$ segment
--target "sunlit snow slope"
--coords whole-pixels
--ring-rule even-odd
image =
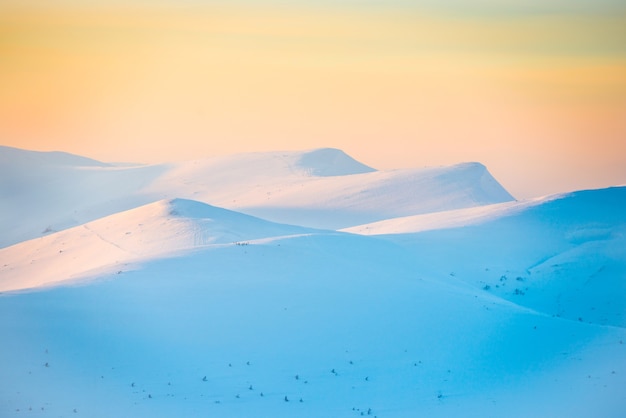
[[[125,271],[131,265],[159,257],[171,256],[183,251],[214,244],[243,244],[248,240],[304,233],[312,231],[301,227],[277,224],[191,200],[176,199],[160,201],[113,215],[72,228],[14,245],[0,250],[0,291],[27,289],[80,278],[88,275]]]
[[[510,196],[481,164],[471,163],[448,167],[387,171],[377,171],[358,162],[338,149],[323,149],[301,152],[281,152],[244,154],[178,163],[148,166],[113,166],[62,153],[43,153],[0,147],[0,229],[4,232],[0,237],[0,248],[163,199],[185,198],[235,210],[276,222],[331,229],[346,227],[399,216],[475,206],[512,200]]]

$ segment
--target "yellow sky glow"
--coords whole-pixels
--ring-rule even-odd
[[[32,149],[70,151],[103,160],[152,162],[238,152],[330,146],[341,148],[363,162],[379,168],[446,164],[467,160],[483,161],[512,193],[524,196],[626,180],[626,26],[623,16],[535,16],[499,18],[471,18],[404,13],[345,10],[215,7],[158,9],[145,7],[134,8],[60,9],[13,8],[0,13],[0,137],[2,144]],[[576,185],[566,183],[575,172],[581,176]]]

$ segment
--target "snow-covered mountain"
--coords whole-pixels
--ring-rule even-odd
[[[0,176],[2,243],[0,250],[0,416],[177,417],[358,417],[488,417],[620,417],[626,409],[626,297],[626,187],[586,191],[516,203],[479,163],[417,170],[375,171],[337,150],[251,154],[153,166],[115,166],[63,154],[38,153],[4,148]]]
[[[454,275],[456,279],[467,282],[516,303],[550,315],[605,325],[626,327],[626,186],[605,189],[582,191],[525,202],[509,203],[435,214],[394,219],[347,229],[352,232],[376,235],[400,244],[428,261],[426,268],[432,276]]]
[[[206,245],[173,257],[149,259],[139,268],[116,274],[98,274],[99,280],[29,292],[7,294],[0,298],[0,333],[6,337],[0,349],[2,416],[20,416],[31,409],[41,416],[85,415],[90,417],[253,416],[265,417],[370,416],[402,417],[417,414],[436,417],[457,416],[616,416],[622,410],[626,351],[624,329],[558,318],[518,306],[489,292],[451,279],[434,278],[423,273],[425,260],[388,241],[362,236],[324,232],[227,245]]]
[[[244,244],[251,240],[312,232],[313,230],[295,226],[277,224],[235,212],[184,199],[160,201],[86,223],[82,225],[17,244],[0,250],[0,260],[7,260],[0,268],[0,291],[20,290],[76,280],[86,276],[108,274],[125,271],[140,263],[160,257],[170,257],[183,252],[214,244]]]
[[[230,157],[183,163],[158,179],[146,191],[166,197],[177,194],[275,221],[328,229],[335,229],[394,217],[476,206],[513,200],[512,196],[492,177],[482,164],[469,163],[446,167],[381,171],[374,171],[355,162],[339,150],[324,149],[301,153],[266,153],[237,155]]]
[[[191,199],[279,222],[328,229],[336,229],[401,216],[475,206],[513,200],[481,164],[462,164],[458,166],[410,170],[376,171],[354,160],[340,150],[330,149],[296,152],[252,153],[172,164],[144,166],[112,166],[61,153],[41,153],[1,147],[0,158],[11,163],[0,165],[0,194],[5,202],[0,209],[1,247],[37,237],[160,200],[179,198]]]
[[[145,196],[141,190],[166,170],[167,166],[154,166],[118,167],[63,153],[44,153],[0,147],[0,197],[2,201],[0,208],[0,229],[3,233],[0,239],[0,248],[88,222],[109,215],[159,200],[153,196]]]

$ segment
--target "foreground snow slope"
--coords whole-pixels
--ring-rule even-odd
[[[499,185],[482,165],[475,163],[440,168],[384,171],[377,171],[356,161],[341,151],[333,149],[322,149],[310,151],[244,154],[179,163],[147,166],[114,166],[63,153],[42,153],[0,147],[0,197],[3,201],[0,211],[0,248],[163,199],[185,198],[235,210],[278,222],[333,229],[400,216],[474,206],[512,200],[511,196]]]
[[[174,199],[160,201],[113,215],[79,226],[14,245],[0,250],[0,291],[19,290],[71,280],[76,280],[89,274],[127,270],[130,264],[160,257],[171,256],[179,252],[213,244],[242,243],[247,240],[306,233],[313,231],[300,227],[278,224],[190,200]]]
[[[353,232],[375,234],[412,249],[418,257],[428,261],[423,270],[434,276],[454,275],[456,279],[467,282],[519,304],[545,313],[574,320],[626,327],[626,186],[606,189],[583,191],[526,202],[504,204],[452,212],[390,220],[348,229]]]
[[[626,384],[626,330],[549,316],[504,301],[492,294],[451,279],[433,281],[422,273],[425,260],[389,242],[374,238],[336,233],[320,233],[287,238],[250,241],[248,245],[207,245],[178,256],[146,262],[141,269],[108,276],[79,285],[0,295],[0,371],[0,416],[184,417],[321,417],[505,416],[510,417],[619,417],[626,407],[623,395]]]

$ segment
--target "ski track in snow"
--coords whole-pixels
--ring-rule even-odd
[[[101,235],[95,231],[91,229],[88,225],[82,225],[82,227],[99,238],[99,239],[107,244],[117,248],[131,255],[135,256],[139,256],[139,254],[135,252],[126,249],[117,244],[116,243],[106,239]]]

